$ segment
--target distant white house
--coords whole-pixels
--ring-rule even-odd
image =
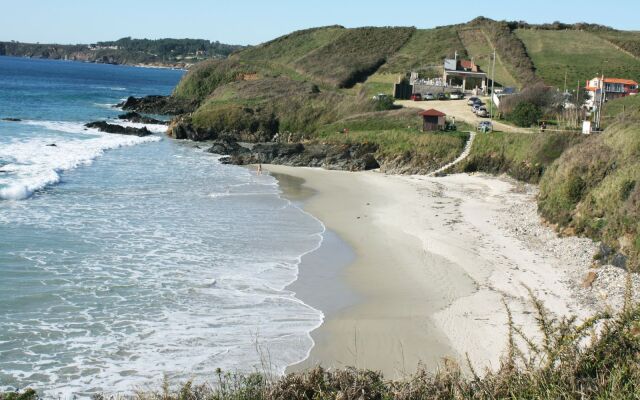
[[[586,82],[585,88],[590,98],[586,102],[588,106],[593,106],[599,99],[600,94],[604,93],[604,99],[613,99],[638,94],[638,82],[629,79],[611,78],[596,77]]]

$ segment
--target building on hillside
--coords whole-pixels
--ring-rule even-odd
[[[433,131],[444,130],[446,126],[446,114],[437,110],[433,109],[429,109],[419,113],[423,118],[423,131]]]
[[[443,80],[450,86],[457,84],[459,84],[464,92],[467,90],[467,83],[470,82],[473,88],[479,88],[484,93],[486,93],[487,85],[487,74],[481,70],[477,64],[470,60],[459,60],[456,58],[452,59],[444,59],[444,67]]]
[[[604,93],[604,99],[606,100],[629,96],[638,94],[638,82],[629,79],[609,78],[596,77],[586,82],[585,88],[588,92],[590,99],[587,101],[592,105],[597,101],[599,101],[599,96],[602,90]]]

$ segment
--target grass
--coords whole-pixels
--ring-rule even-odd
[[[537,73],[547,84],[562,88],[567,73],[567,85],[573,88],[579,81],[582,85],[587,80],[603,73],[607,76],[638,80],[640,76],[640,60],[629,55],[615,48],[612,44],[593,33],[573,30],[561,31],[518,29],[515,34],[525,43],[527,51],[535,66]]]
[[[376,71],[399,49],[407,42],[414,32],[415,28],[398,27],[398,28],[389,27],[387,28],[360,28],[350,29],[339,37],[296,61],[295,66],[309,76],[317,80],[331,84],[337,87],[351,87],[357,83],[365,81],[367,77]]]
[[[313,28],[294,32],[237,53],[231,57],[246,61],[263,61],[268,60],[276,64],[292,65],[299,59],[305,56],[309,53],[335,40],[348,31],[340,26],[329,26],[327,27]]]
[[[479,67],[491,77],[492,57],[493,47],[488,41],[486,36],[481,29],[459,29],[458,33],[469,55]],[[507,69],[503,62],[502,57],[497,57],[495,65],[495,81],[500,85],[506,87],[521,87],[520,83],[515,79]]]
[[[395,83],[397,83],[398,78],[404,75],[399,74],[386,73],[377,72],[369,77],[365,82],[356,84],[353,88],[347,89],[342,89],[346,92],[355,95],[363,91],[366,96],[371,97],[380,93],[386,94],[391,96],[393,93],[393,87]]]
[[[541,178],[548,167],[566,150],[582,140],[581,135],[561,133],[520,133],[493,132],[477,135],[468,158],[455,167],[457,172],[470,172],[479,171],[496,174],[505,173],[515,178],[526,182],[537,183]]]
[[[628,257],[627,264],[630,268],[637,269],[640,262],[640,187],[637,183],[640,179],[640,130],[637,125],[640,120],[640,111],[636,110],[621,118],[607,128],[603,134],[595,135],[565,152],[548,170],[540,184],[539,211],[549,221],[557,224],[568,233],[584,235],[603,242]]]
[[[494,21],[483,17],[479,17],[466,24],[466,28],[472,28],[479,29],[486,36],[487,40],[496,51],[498,57],[507,71],[520,86],[527,86],[535,83],[538,79],[535,72],[535,68],[521,40],[513,32],[510,25],[503,21]]]
[[[392,55],[380,69],[381,73],[400,73],[404,74],[410,71],[420,71],[427,67],[436,66],[442,68],[444,58],[452,58],[457,50],[459,57],[466,57],[466,53],[465,48],[458,37],[455,27],[450,26],[431,29],[419,29],[415,31],[411,37],[396,53]]]
[[[593,31],[600,37],[610,42],[614,45],[634,56],[638,58],[640,57],[640,32],[636,31],[626,31],[604,30]]]
[[[606,127],[606,126],[610,125],[620,118],[624,118],[634,111],[640,110],[640,96],[636,95],[607,101],[603,107],[602,120],[602,125]]]

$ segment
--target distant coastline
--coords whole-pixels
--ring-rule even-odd
[[[91,63],[119,65],[142,66],[146,67],[187,69],[197,62],[210,59],[223,59],[245,46],[227,44],[200,39],[159,39],[155,40],[124,38],[115,41],[101,42],[90,44],[53,44],[25,43],[13,41],[0,42],[0,56],[7,56],[24,57],[32,59],[45,59],[86,62]]]

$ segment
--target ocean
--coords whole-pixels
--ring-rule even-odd
[[[130,95],[169,94],[184,71],[0,57],[0,118],[20,118],[18,122],[0,121],[0,380],[0,391],[30,386],[49,397],[85,397],[97,392],[130,392],[135,388],[158,387],[166,375],[173,383],[186,380],[213,381],[217,367],[227,371],[283,373],[285,367],[306,358],[313,343],[308,333],[322,323],[322,313],[297,299],[286,287],[297,278],[300,257],[320,247],[324,230],[322,223],[282,196],[276,179],[245,168],[220,164],[217,156],[184,141],[174,141],[164,135],[165,126],[148,126],[155,134],[144,138],[102,133],[82,126],[93,120],[115,118],[121,111],[111,107]]]

